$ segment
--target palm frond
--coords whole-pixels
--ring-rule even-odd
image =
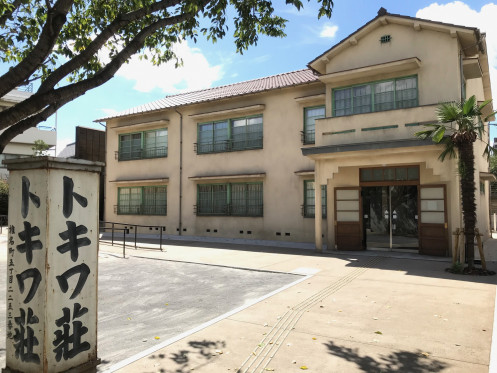
[[[444,137],[440,143],[444,145],[444,148],[439,156],[440,161],[444,161],[448,155],[449,159],[456,158],[457,154],[455,146],[450,137]]]
[[[475,95],[473,95],[464,102],[463,101],[462,110],[463,115],[467,116],[468,115],[474,114],[476,106],[476,99]]]

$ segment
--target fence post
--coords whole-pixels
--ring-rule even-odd
[[[123,229],[123,258],[125,258],[125,253],[126,237],[126,229]]]

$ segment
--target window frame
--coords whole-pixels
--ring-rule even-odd
[[[160,128],[142,131],[138,131],[119,134],[118,139],[118,148],[117,157],[118,161],[124,161],[137,160],[159,158],[164,158],[168,156],[168,144],[169,140],[168,127]],[[150,149],[158,149],[165,148],[164,153],[155,152],[153,156],[147,156],[146,153],[146,134],[153,132],[157,133],[160,131],[166,131],[165,139],[166,137],[166,143],[164,147],[158,147],[156,146]],[[133,151],[131,148],[129,158],[124,156],[122,145],[122,140],[121,140],[123,136],[131,136],[140,134],[140,153],[138,157],[132,157]],[[157,136],[155,136],[155,141],[157,144]]]
[[[263,217],[264,200],[263,195],[263,182],[236,182],[234,183],[217,183],[197,184],[197,203],[195,206],[195,214],[198,216],[223,216],[246,217]],[[242,214],[234,212],[233,186],[241,186],[241,185],[245,186],[244,197],[245,213]],[[211,189],[215,186],[226,186],[226,193],[225,202],[221,212],[218,212],[218,208],[214,204],[213,190]],[[212,204],[208,210],[210,211],[201,211],[200,202],[200,189],[203,187],[209,187],[210,199]],[[257,199],[259,203],[255,204],[255,209],[259,212],[255,213],[249,213],[251,205],[253,208],[254,204],[250,203],[248,185],[255,185],[259,186],[259,190],[256,192],[260,193]]]
[[[310,179],[308,180],[304,180],[303,199],[304,202],[302,206],[302,216],[305,218],[315,218],[315,179]],[[321,197],[322,215],[322,219],[327,219],[327,184],[322,184],[324,185],[320,185],[321,189]],[[314,188],[311,190],[314,191],[312,201],[313,199],[313,204],[308,204],[308,199],[307,192],[312,189],[308,189],[307,187],[310,183],[314,183]],[[312,208],[313,213],[309,212],[310,208]]]
[[[419,89],[418,74],[404,76],[368,82],[346,86],[333,88],[332,91],[331,103],[332,109],[332,117],[340,117],[352,115],[362,114],[410,108],[419,106]],[[405,107],[406,106],[399,107],[396,94],[402,90],[397,90],[397,81],[413,78],[414,77],[416,86],[416,96],[414,105]],[[393,108],[381,110],[376,110],[375,95],[375,88],[377,84],[385,83],[392,82],[394,87],[393,94]],[[355,113],[354,110],[354,88],[363,87],[370,86],[370,111]],[[337,91],[344,91],[346,90],[350,90],[350,114],[346,114],[336,115],[336,104],[335,99]],[[338,109],[341,110],[345,110],[349,108]]]
[[[309,144],[315,144],[315,122],[317,119],[321,119],[326,117],[326,106],[324,105],[316,105],[314,106],[304,107],[303,110],[303,125],[302,138],[302,142],[304,145]],[[307,113],[309,110],[313,110],[314,109],[323,109],[323,116],[321,117],[316,117],[318,116],[313,117],[314,119],[314,130],[312,131],[312,135],[311,137],[310,133],[307,128],[308,124],[308,118]]]
[[[118,187],[117,196],[116,215],[136,215],[159,216],[167,216],[167,185],[149,185],[145,186],[132,186]],[[165,206],[158,206],[156,202],[153,206],[154,208],[152,214],[148,208],[150,206],[144,205],[145,199],[145,190],[154,188],[164,188],[164,197]],[[136,207],[138,210],[130,212],[131,209],[126,212],[122,212],[123,207],[121,203],[122,199],[121,191],[125,189],[129,189],[131,194],[131,189],[139,190],[140,200],[140,204],[132,206],[129,204],[125,208]],[[157,198],[160,194],[156,192],[154,195],[155,202]],[[163,208],[163,211],[160,210]],[[131,201],[131,197],[129,200]]]
[[[246,116],[236,117],[220,120],[203,122],[197,123],[197,141],[195,144],[196,155],[226,152],[259,149],[263,149],[263,139],[264,123],[263,114],[255,114]],[[247,139],[247,121],[253,118],[260,118],[261,120],[260,127],[261,125],[260,136],[255,140],[261,144],[254,146],[250,146],[246,145],[242,147],[236,146],[234,145],[233,124],[236,121],[241,120],[245,120],[246,124],[244,125],[245,129],[245,143],[254,141],[253,139]],[[227,123],[227,138],[221,142],[215,142],[215,124],[219,123]],[[212,134],[210,142],[202,143],[200,140],[201,127],[207,125],[213,125]],[[205,150],[204,151],[204,147],[209,149]]]

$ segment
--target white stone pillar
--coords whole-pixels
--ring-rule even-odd
[[[5,161],[9,172],[9,231],[7,261],[7,324],[6,367],[3,372],[64,372],[75,368],[79,372],[95,372],[97,364],[97,286],[99,173],[104,163],[48,157],[35,157]]]

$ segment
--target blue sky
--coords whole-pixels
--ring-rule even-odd
[[[314,0],[309,3],[304,1],[304,9],[299,12],[281,2],[275,1],[277,13],[289,20],[286,30],[287,37],[283,39],[261,37],[257,46],[252,47],[242,55],[236,54],[233,40],[229,35],[224,39],[213,44],[199,37],[196,44],[189,40],[179,45],[177,51],[184,61],[184,67],[175,70],[172,66],[153,67],[146,61],[133,60],[119,71],[116,77],[106,84],[87,93],[59,110],[57,117],[58,153],[66,143],[74,141],[76,125],[104,129],[101,125],[92,121],[122,110],[156,100],[170,94],[228,84],[261,77],[305,68],[307,63],[375,17],[380,7],[386,8],[387,12],[476,27],[487,32],[487,41],[493,84],[493,93],[497,88],[497,28],[494,24],[497,17],[497,6],[489,1],[477,0],[453,1],[397,0],[336,0],[332,18],[317,20],[317,4]],[[47,120],[47,125],[55,125],[55,116]],[[491,133],[491,138],[497,135],[497,131]]]

